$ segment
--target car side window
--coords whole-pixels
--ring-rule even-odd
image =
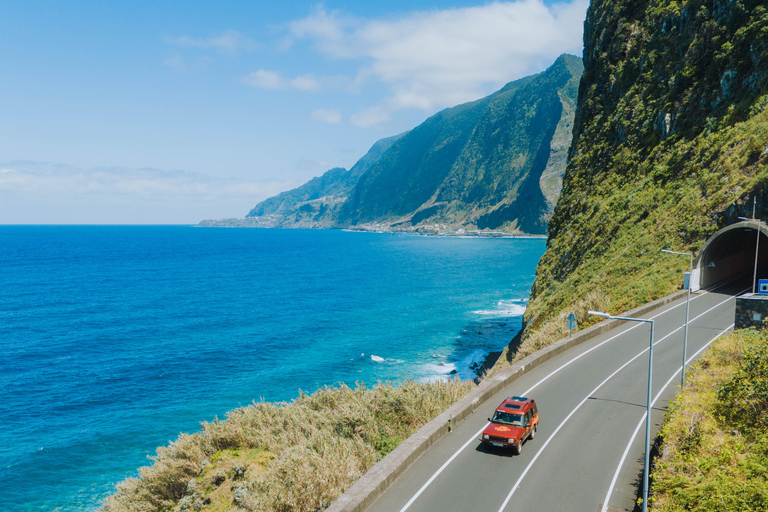
[[[536,415],[538,413],[536,403],[534,402],[532,402],[532,410],[534,415]]]

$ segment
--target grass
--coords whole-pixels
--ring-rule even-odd
[[[368,469],[405,439],[472,389],[475,383],[456,380],[422,384],[406,382],[399,386],[380,384],[369,389],[365,385],[325,387],[311,394],[300,393],[298,398],[289,403],[260,402],[230,411],[224,421],[202,422],[202,430],[193,434],[183,434],[168,446],[158,448],[152,465],[139,469],[139,478],[130,478],[118,484],[116,493],[105,500],[102,512],[156,512],[185,511],[230,512],[234,510],[290,512],[323,510]]]
[[[594,1],[587,22],[585,71],[579,94],[579,109],[562,192],[549,225],[548,247],[539,264],[525,316],[524,338],[546,336],[537,346],[558,340],[562,313],[574,308],[595,289],[606,298],[605,310],[615,315],[680,289],[688,261],[684,257],[661,254],[661,248],[696,253],[716,231],[736,221],[738,216],[751,216],[752,197],[757,197],[757,217],[768,219],[768,71],[768,8],[758,0],[739,0],[720,10],[718,2],[657,0],[632,1]]]
[[[650,503],[652,510],[662,512],[717,512],[734,511],[747,512],[768,510],[768,334],[750,329],[717,340],[689,372],[685,388],[672,402],[660,434],[662,439],[661,451],[653,470]]]

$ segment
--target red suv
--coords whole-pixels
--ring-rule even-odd
[[[482,440],[485,448],[496,447],[504,448],[511,447],[517,455],[521,453],[523,443],[527,438],[534,439],[539,420],[537,405],[533,399],[517,396],[513,396],[504,400],[496,410],[493,417],[488,419],[490,423],[483,431]]]

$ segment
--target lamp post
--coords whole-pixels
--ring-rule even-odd
[[[627,321],[650,323],[650,334],[649,355],[647,388],[646,419],[645,448],[643,486],[643,493],[642,512],[647,512],[648,494],[649,465],[650,447],[651,404],[652,369],[653,359],[653,344],[654,320],[614,316],[604,312],[595,311],[589,310],[588,314],[599,316],[603,318]]]
[[[756,293],[755,292],[756,284],[756,277],[758,261],[758,255],[760,231],[760,220],[755,218],[755,211],[756,197],[753,203],[753,219],[748,219],[744,217],[738,217],[739,220],[744,220],[746,221],[751,220],[756,222],[757,226],[756,230],[757,234],[756,245],[755,257],[752,288],[752,294]]]
[[[682,364],[681,387],[683,387],[685,382],[686,361],[687,339],[688,333],[689,313],[690,297],[691,289],[692,267],[693,253],[677,252],[666,249],[662,249],[662,252],[670,254],[683,255],[688,255],[690,258],[689,275],[687,291],[686,315],[684,332],[683,355]]]

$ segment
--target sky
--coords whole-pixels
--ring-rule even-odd
[[[195,224],[201,220],[245,216],[259,201],[296,187],[334,167],[350,168],[377,140],[407,131],[442,109],[484,97],[511,81],[544,70],[562,53],[582,56],[583,24],[589,0],[525,0],[490,2],[463,0],[330,0],[320,3],[285,0],[177,1],[4,0],[0,2],[0,224]]]

